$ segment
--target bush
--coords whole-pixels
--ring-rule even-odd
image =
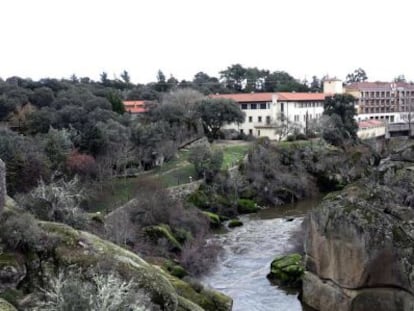
[[[220,171],[223,161],[223,150],[211,150],[208,146],[200,145],[195,147],[191,149],[189,157],[189,162],[193,164],[197,173],[199,177],[204,177],[208,180],[210,180]]]
[[[6,247],[12,250],[20,250],[24,251],[33,250],[43,250],[45,246],[52,247],[52,240],[38,225],[33,216],[28,213],[17,214],[13,212],[2,212],[0,219],[0,239],[2,243],[6,245]]]
[[[53,180],[50,184],[46,184],[42,179],[39,183],[39,185],[26,195],[19,196],[19,203],[26,209],[42,220],[62,222],[77,228],[83,228],[86,222],[86,216],[80,208],[81,202],[85,199],[85,195],[78,178],[76,177],[66,182],[64,179]]]
[[[247,199],[239,199],[237,205],[238,212],[242,214],[249,213],[254,213],[258,211],[259,211],[259,209],[254,201]]]
[[[137,289],[137,285],[132,281],[127,282],[119,278],[114,274],[102,275],[98,274],[94,275],[87,281],[82,272],[60,272],[57,276],[49,280],[47,287],[42,289],[43,295],[36,303],[35,310],[41,311],[70,310],[110,311],[143,311],[150,310],[151,304],[149,298]]]

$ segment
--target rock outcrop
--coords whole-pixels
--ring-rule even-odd
[[[0,159],[0,213],[1,213],[4,207],[6,198],[6,171],[4,162]]]
[[[0,296],[13,294],[13,299],[7,301],[20,309],[31,310],[34,299],[39,294],[38,290],[61,271],[80,271],[84,277],[111,272],[118,276],[124,281],[132,281],[138,286],[137,294],[143,292],[157,310],[172,311],[197,311],[210,310],[230,311],[233,307],[231,298],[212,290],[180,280],[162,269],[148,263],[135,254],[123,248],[87,232],[76,230],[69,226],[58,223],[37,221],[38,226],[46,235],[49,240],[44,247],[38,246],[34,249],[12,251],[0,243]],[[7,208],[5,213],[21,213],[17,207]]]
[[[413,149],[408,147],[387,159],[372,175],[346,187],[343,191],[330,194],[323,201],[320,206],[309,215],[305,242],[306,262],[306,272],[303,278],[303,299],[305,303],[318,310],[357,311],[369,310],[384,311],[398,310],[403,311],[414,310],[414,202],[412,195],[414,184]]]

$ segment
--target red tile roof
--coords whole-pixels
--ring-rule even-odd
[[[276,95],[278,101],[323,101],[325,98],[325,94],[321,93],[305,93],[297,92],[299,93],[291,92],[278,92],[276,93],[250,93],[228,94],[223,94],[211,95],[212,98],[223,98],[232,99],[238,103],[257,102],[272,102],[272,96]]]
[[[278,99],[278,101],[322,101],[324,100],[326,95],[323,93],[314,93],[296,92],[298,93],[292,92],[279,92],[277,93]]]
[[[146,101],[140,100],[138,101],[124,101],[123,103],[126,111],[127,111],[133,114],[142,113],[147,111],[147,108],[145,107]]]
[[[358,122],[358,127],[361,128],[371,128],[383,126],[385,125],[383,121],[373,119],[371,120],[366,120]]]
[[[239,103],[254,102],[271,102],[272,100],[272,96],[276,94],[277,93],[238,93],[236,94],[221,94],[211,95],[212,98],[222,98],[231,99]]]

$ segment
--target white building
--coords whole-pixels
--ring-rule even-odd
[[[297,93],[277,92],[275,93],[258,93],[236,94],[227,94],[213,95],[212,98],[224,98],[231,99],[238,103],[241,110],[245,112],[246,116],[245,122],[240,124],[231,124],[226,126],[225,129],[234,129],[241,133],[258,137],[266,136],[272,139],[279,139],[276,129],[280,124],[288,119],[292,126],[297,126],[304,132],[308,122],[313,119],[319,119],[323,112],[323,103],[326,95],[322,93]]]

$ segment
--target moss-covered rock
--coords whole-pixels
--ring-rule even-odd
[[[6,252],[7,253],[0,253],[0,294],[8,288],[16,288],[19,283],[26,275],[26,268],[24,262],[19,254]]]
[[[233,302],[231,298],[218,292],[211,290],[200,285],[196,286],[188,282],[179,279],[169,275],[168,278],[171,283],[177,291],[178,295],[202,307],[203,310],[210,311],[228,311],[232,310]]]
[[[170,245],[171,250],[174,251],[180,251],[182,248],[181,244],[179,243],[174,235],[171,230],[169,226],[165,224],[160,224],[162,225],[149,226],[145,228],[144,229],[145,234],[151,239],[155,242],[158,242],[159,239],[166,239]]]
[[[219,228],[221,225],[221,221],[220,216],[214,213],[205,211],[203,212],[202,212],[209,220],[210,227],[213,228]]]
[[[189,290],[192,286],[157,267],[152,266],[135,254],[123,248],[87,232],[79,231],[63,224],[47,222],[39,222],[40,227],[47,232],[54,235],[59,239],[59,243],[51,250],[43,255],[42,260],[30,254],[21,254],[27,268],[29,277],[21,281],[21,285],[28,289],[36,290],[42,283],[56,276],[57,272],[63,269],[81,270],[84,276],[107,272],[109,268],[122,279],[134,281],[138,286],[150,299],[153,304],[166,311],[174,311],[178,310],[185,311],[218,310],[231,310],[231,298],[213,291],[206,290],[200,295],[189,295]],[[173,273],[178,275],[178,267],[173,267]],[[209,309],[204,308],[204,306],[215,306]]]
[[[238,219],[233,219],[229,221],[228,226],[230,228],[238,227],[243,226],[243,222]]]
[[[303,279],[303,298],[305,303],[318,310],[331,310],[330,306],[335,306],[337,311],[366,310],[370,309],[383,310],[413,310],[414,302],[414,253],[413,249],[414,233],[414,172],[408,169],[412,164],[407,146],[381,162],[372,175],[347,186],[341,191],[326,196],[319,206],[308,215],[305,228],[306,275]]]
[[[237,203],[237,209],[240,214],[254,213],[259,211],[259,207],[257,205],[253,200],[245,199],[239,199]]]
[[[6,301],[4,299],[0,298],[0,311],[17,311],[17,309],[12,305]]]
[[[187,272],[183,267],[176,263],[170,260],[166,260],[163,265],[162,267],[166,270],[173,276],[177,277],[177,278],[181,279],[186,276],[187,276],[188,273]]]
[[[302,255],[294,253],[274,259],[271,264],[271,271],[268,275],[268,278],[276,282],[281,285],[291,287],[298,287],[301,285],[301,281],[304,271],[304,266],[302,260]]]

